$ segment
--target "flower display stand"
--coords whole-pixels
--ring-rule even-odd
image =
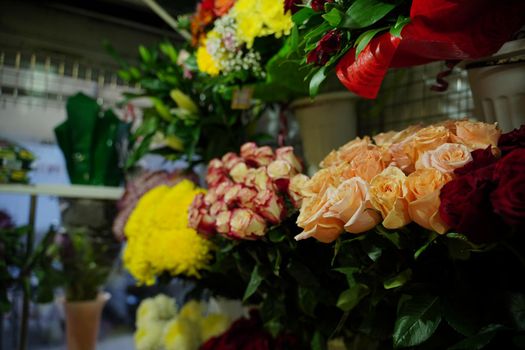
[[[358,97],[352,93],[346,92],[334,92],[318,95],[315,99],[307,98],[300,99],[295,101],[290,105],[298,121],[303,144],[304,154],[308,167],[308,173],[311,174],[317,170],[319,162],[332,150],[337,148],[356,136],[357,130],[357,124],[356,111],[355,107]]]
[[[504,132],[508,132],[525,124],[525,39],[508,42],[493,56],[467,64],[468,74],[474,101],[474,116],[486,122],[497,122]]]

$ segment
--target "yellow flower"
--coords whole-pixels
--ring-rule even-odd
[[[157,275],[167,272],[174,276],[181,275],[200,277],[199,270],[206,267],[211,258],[211,243],[197,234],[195,230],[188,228],[188,209],[194,198],[199,193],[204,193],[204,190],[197,188],[190,180],[184,180],[171,188],[165,185],[159,186],[149,191],[139,200],[126,225],[124,231],[127,238],[127,245],[124,252],[124,265],[140,283],[153,284]]]
[[[215,61],[213,57],[207,50],[206,46],[204,41],[204,44],[200,46],[197,50],[197,54],[196,55],[198,68],[200,72],[206,73],[212,76],[218,75],[220,70],[218,65]]]
[[[135,346],[137,350],[160,350],[162,343],[161,341],[165,326],[165,322],[155,321],[151,321],[137,329],[134,335]]]
[[[193,322],[184,318],[179,316],[167,324],[164,334],[164,345],[166,350],[197,350],[201,343],[201,338],[198,329]]]
[[[252,45],[255,38],[264,36],[273,35],[278,38],[283,35],[288,35],[293,25],[293,23],[290,11],[284,12],[284,5],[283,1],[267,0],[238,0],[234,6],[231,12],[237,23],[237,35],[240,40],[246,44],[249,49]]]
[[[230,326],[230,322],[229,318],[221,314],[209,314],[204,318],[200,321],[202,341],[205,342],[211,338],[219,335],[225,332]]]
[[[199,302],[194,300],[190,300],[192,301],[187,302],[181,309],[179,313],[179,317],[187,319],[198,323],[201,320],[203,312],[203,305]]]
[[[141,328],[142,326],[151,322],[165,322],[170,320],[177,315],[177,311],[174,299],[162,294],[155,296],[157,297],[144,299],[140,304],[137,310],[136,317],[136,324],[137,328]]]

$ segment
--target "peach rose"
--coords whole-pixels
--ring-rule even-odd
[[[401,142],[392,144],[388,149],[391,159],[390,166],[394,166],[400,168],[404,172],[408,174],[415,170],[415,166],[413,158],[408,152],[413,154],[410,150],[410,144],[412,140],[413,136]]]
[[[262,166],[266,166],[272,162],[275,158],[273,151],[269,146],[258,147],[254,142],[250,142],[244,144],[241,148],[240,152],[241,156],[245,160],[248,165],[256,167]]]
[[[260,216],[251,210],[242,208],[243,209],[235,209],[232,214],[229,224],[230,231],[230,235],[240,238],[249,238],[253,236],[263,236],[266,231],[266,223],[264,219]]]
[[[444,184],[451,180],[451,175],[443,173],[433,168],[425,168],[417,170],[408,176],[406,182],[408,206],[408,211],[411,219],[419,225],[427,229],[432,230],[440,234],[444,233],[449,229],[441,218],[439,214],[440,200],[439,198],[440,190]]]
[[[297,157],[294,152],[294,151],[293,147],[289,146],[285,146],[287,147],[281,147],[276,150],[276,159],[285,161],[292,166],[296,173],[300,173],[303,171],[303,167],[301,162]]]
[[[274,192],[270,190],[266,190],[258,193],[255,199],[255,204],[256,212],[268,221],[273,224],[278,224],[283,218],[285,214],[284,204],[282,199]]]
[[[443,173],[452,173],[455,169],[459,168],[472,161],[472,157],[468,147],[462,144],[450,143],[445,143],[434,150],[428,151],[421,156],[416,164],[416,169],[427,168],[434,168]]]
[[[303,229],[303,232],[295,236],[295,240],[307,239],[305,238],[313,237],[322,242],[329,243],[335,240],[343,232],[344,222],[338,218],[325,216],[331,204],[329,199],[335,196],[335,188],[329,187],[322,195],[305,198],[303,201],[297,221],[297,225]]]
[[[471,150],[480,149],[485,149],[490,145],[496,148],[500,135],[501,137],[501,130],[497,128],[497,123],[491,124],[481,122],[461,121],[455,122],[456,130],[455,135],[452,136],[454,142],[462,143],[468,146]]]
[[[406,193],[406,186],[405,188],[406,177],[404,173],[398,168],[390,166],[378,175],[373,178],[370,184],[370,200],[375,209],[381,212],[383,219],[383,226],[389,229],[396,229],[405,226],[410,222],[410,218],[408,214],[408,203],[405,197]]]
[[[406,153],[411,157],[414,163],[416,162],[420,155],[427,151],[432,150],[443,144],[448,142],[450,138],[450,132],[446,127],[442,126],[429,126],[420,130],[413,135],[410,142],[406,144],[405,149]]]
[[[361,178],[368,182],[370,182],[375,176],[383,171],[385,167],[385,163],[382,152],[377,149],[372,149],[368,150],[365,150],[354,157],[350,163],[350,166],[353,171],[353,175]]]
[[[300,208],[302,203],[303,198],[307,196],[305,192],[307,182],[310,180],[306,175],[302,174],[298,174],[291,178],[288,189],[288,193],[293,204],[295,208]]]
[[[229,174],[232,179],[237,183],[243,183],[245,180],[246,176],[248,172],[248,168],[246,164],[243,162],[239,162],[230,170]]]
[[[376,226],[381,220],[381,216],[372,206],[370,202],[369,187],[368,183],[359,177],[355,177],[345,181],[337,188],[331,201],[332,205],[329,207],[328,212],[323,216],[336,218],[341,220],[345,223],[344,227],[345,231],[356,234],[364,232],[369,230]]]
[[[365,137],[362,139],[358,137],[355,139],[342,146],[336,151],[334,150],[327,155],[323,161],[321,161],[320,166],[321,168],[325,168],[339,165],[344,162],[350,162],[356,155],[365,150],[367,150],[369,145],[371,145],[371,141],[369,137]]]
[[[383,132],[373,136],[374,143],[379,146],[388,146],[394,143],[394,138],[398,132],[394,131],[390,131],[386,132]]]
[[[303,192],[305,195],[312,196],[324,193],[328,187],[337,187],[339,181],[333,173],[333,167],[321,169],[315,173],[310,180],[306,182]]]

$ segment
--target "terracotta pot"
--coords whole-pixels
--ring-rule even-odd
[[[305,159],[308,165],[308,173],[311,174],[318,170],[318,165],[331,150],[336,149],[357,136],[357,120],[355,107],[358,97],[352,93],[346,92],[332,92],[318,95],[315,99],[305,98],[294,101],[290,106],[298,120],[303,146]]]
[[[508,132],[525,124],[525,39],[508,42],[494,55],[485,59],[467,63],[468,74],[474,101],[474,117],[487,122],[497,122],[504,132]]]
[[[96,349],[97,339],[100,325],[102,309],[111,296],[109,293],[99,293],[97,299],[90,301],[85,301],[71,302],[65,301],[64,305],[66,320],[66,328],[67,350],[92,350]]]

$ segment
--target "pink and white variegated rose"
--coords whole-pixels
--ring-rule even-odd
[[[241,147],[240,155],[232,152],[226,154],[220,159],[215,159],[210,162],[206,179],[208,186],[208,194],[197,197],[189,210],[190,216],[190,226],[206,236],[217,234],[236,239],[255,239],[265,235],[268,227],[280,224],[288,215],[293,212],[292,208],[298,209],[302,201],[301,188],[307,178],[300,173],[303,169],[302,163],[294,153],[292,147],[282,147],[274,151],[268,146],[259,147],[254,143],[247,143]]]

